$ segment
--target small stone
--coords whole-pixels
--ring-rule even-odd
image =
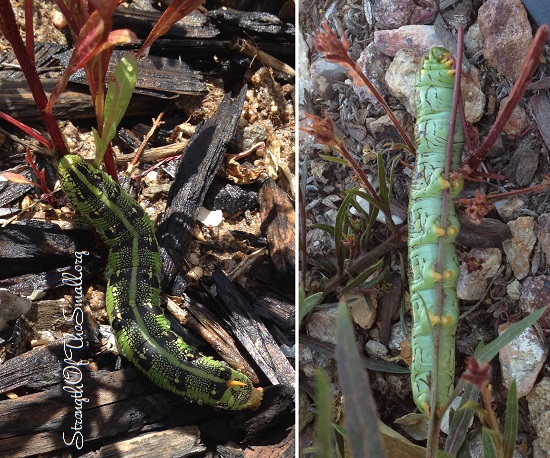
[[[307,334],[312,337],[331,343],[336,344],[336,337],[337,307],[314,311],[310,314],[306,326]]]
[[[505,76],[513,80],[519,77],[523,61],[527,54],[532,41],[532,35],[531,26],[528,20],[526,12],[520,0],[487,0],[478,10],[478,21],[484,43],[483,52],[487,62]]]
[[[483,41],[478,22],[476,22],[467,30],[464,36],[464,44],[466,52],[470,55],[474,55],[481,51],[483,45]]]
[[[514,378],[516,379],[518,399],[530,393],[534,385],[538,375],[544,364],[548,352],[547,348],[540,338],[535,328],[531,326],[510,343],[501,349],[499,356],[504,386],[509,388],[511,383]],[[507,323],[498,327],[499,336],[512,324]]]
[[[202,207],[199,209],[199,213],[197,217],[197,220],[206,226],[215,227],[219,226],[223,221],[223,211],[219,210],[212,211]]]
[[[517,211],[525,205],[525,203],[522,199],[515,197],[517,198],[507,199],[500,201],[495,202],[495,208],[500,216],[505,222],[509,222],[517,217]]]
[[[503,242],[503,248],[506,254],[508,262],[512,269],[516,278],[520,280],[526,277],[529,273],[529,264],[530,258],[536,239],[534,232],[534,226],[535,222],[533,217],[527,216],[518,218],[514,221],[510,221],[508,224],[512,232],[512,238]]]
[[[500,249],[496,248],[477,248],[470,251],[467,258],[480,262],[480,269],[471,270],[466,262],[462,262],[460,266],[460,274],[457,286],[457,293],[459,298],[463,300],[478,300],[483,299],[488,285],[490,281],[497,273],[502,261],[502,254]]]
[[[388,349],[380,342],[373,340],[369,340],[365,345],[365,350],[368,355],[375,358],[380,358],[388,354]]]
[[[412,48],[403,48],[398,51],[393,60],[386,73],[386,82],[391,92],[405,107],[408,112],[412,115],[416,115],[415,100],[415,93],[414,86],[417,73],[422,64],[423,58],[423,54]]]
[[[520,135],[529,125],[530,119],[525,110],[521,105],[517,105],[513,111],[508,121],[505,125],[503,129],[506,134],[511,137],[515,137]],[[507,97],[503,98],[500,104],[500,111],[504,110],[510,98],[508,95]]]
[[[539,275],[541,276],[530,277],[525,280],[523,284],[519,304],[520,308],[525,312],[529,313],[533,312],[550,304],[550,275]],[[550,325],[550,314],[545,314],[541,320],[541,325],[547,329]]]
[[[395,56],[400,49],[409,47],[419,50],[421,54],[427,54],[430,48],[434,46],[442,46],[441,40],[436,36],[434,26],[430,25],[407,25],[395,30],[376,30],[374,33],[374,42],[380,51],[391,57]]]
[[[0,330],[4,329],[9,321],[15,320],[29,311],[32,305],[30,301],[12,293],[4,289],[0,289]]]
[[[408,24],[410,17],[417,7],[414,0],[402,0],[398,2],[394,0],[375,0],[373,10],[373,15],[377,23],[379,29],[396,29],[407,24]]]
[[[550,453],[550,377],[544,377],[534,388],[527,397],[529,408],[531,423],[535,429],[538,439],[538,446],[547,454],[539,456],[548,456]]]
[[[391,63],[391,58],[380,51],[374,43],[370,43],[361,54],[357,62],[367,77],[377,89],[384,98],[390,93],[385,80],[385,75]],[[375,98],[367,88],[363,86],[354,86],[354,90],[362,102],[365,99],[373,103],[378,103]]]
[[[367,293],[365,294],[358,290],[354,289],[343,294],[341,300],[346,303],[353,321],[359,326],[364,329],[369,329],[375,324],[377,305],[376,296]]]
[[[348,76],[347,70],[342,66],[337,63],[329,62],[323,57],[319,56],[311,65],[309,71],[311,75],[313,90],[319,97],[326,100],[330,100],[337,95],[333,87],[334,84],[340,82],[344,82]]]
[[[398,322],[393,325],[391,329],[390,340],[388,345],[389,349],[393,351],[397,351],[401,352],[402,348],[402,342],[410,339],[404,335],[402,326],[400,322]],[[405,319],[405,333],[409,336],[411,335],[412,325],[412,320],[407,317]]]
[[[509,297],[513,300],[519,300],[520,298],[521,290],[521,286],[520,282],[516,279],[514,279],[511,283],[506,286],[506,291]]]

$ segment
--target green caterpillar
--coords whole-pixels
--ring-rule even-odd
[[[460,178],[444,179],[446,149],[454,83],[451,57],[447,49],[435,47],[430,50],[415,83],[417,118],[415,129],[416,145],[416,165],[410,191],[409,210],[409,230],[408,243],[410,270],[410,293],[413,313],[411,378],[414,402],[428,416],[430,411],[429,395],[431,378],[438,377],[438,395],[436,409],[440,412],[450,398],[454,389],[455,345],[454,339],[458,318],[458,300],[456,291],[459,269],[454,243],[460,227],[454,208],[454,200],[462,189],[463,183]],[[464,141],[461,122],[458,118],[454,135],[452,169],[457,169],[461,162],[461,153]],[[440,326],[439,369],[437,374],[431,373],[434,356],[433,326]],[[443,189],[449,189],[449,207],[446,230],[440,228]],[[435,283],[443,281],[443,307],[441,316],[435,315]],[[438,260],[439,241],[442,236],[444,241],[442,275],[437,273],[433,266]]]
[[[254,387],[248,377],[211,358],[201,354],[170,329],[170,324],[159,305],[159,278],[161,262],[152,222],[139,205],[113,180],[105,173],[89,165],[76,155],[66,155],[59,161],[59,175],[62,188],[73,205],[90,223],[98,232],[109,250],[105,275],[108,280],[106,299],[107,312],[119,346],[123,354],[156,385],[198,403],[233,410],[258,407],[262,399],[262,389]]]

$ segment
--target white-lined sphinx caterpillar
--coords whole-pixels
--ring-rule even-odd
[[[454,177],[448,181],[444,179],[447,141],[454,83],[451,57],[447,49],[435,47],[430,50],[415,83],[417,118],[415,129],[416,145],[416,164],[410,191],[409,210],[409,233],[408,238],[410,273],[410,294],[413,313],[411,380],[414,400],[420,410],[429,415],[431,378],[438,377],[438,395],[436,409],[441,410],[447,403],[454,389],[455,344],[454,339],[458,318],[458,300],[456,291],[459,269],[454,243],[459,230],[459,222],[455,213],[454,200],[462,188],[462,180]],[[464,141],[461,120],[457,119],[453,145],[452,169],[459,168],[461,161],[461,154]],[[435,282],[443,282],[443,303],[441,316],[435,315]],[[437,375],[431,371],[435,356],[433,326],[439,326],[439,369]],[[441,228],[441,215],[444,189],[449,189],[449,205],[446,229]],[[438,261],[439,241],[443,238],[442,274],[438,274],[434,265]]]
[[[254,387],[248,377],[211,358],[201,354],[170,329],[170,324],[160,307],[159,282],[161,262],[152,222],[135,200],[105,173],[91,166],[77,155],[65,155],[59,162],[59,175],[62,188],[74,207],[85,217],[101,236],[109,251],[105,275],[108,280],[106,306],[110,322],[122,353],[142,372],[158,386],[195,402],[232,410],[258,407],[262,399],[262,390]]]

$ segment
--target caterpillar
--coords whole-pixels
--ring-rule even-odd
[[[411,381],[414,401],[420,410],[429,416],[430,410],[430,388],[434,377],[438,377],[438,393],[435,407],[440,413],[450,398],[454,389],[455,345],[454,338],[458,320],[458,300],[456,289],[459,273],[459,266],[454,245],[460,226],[454,207],[454,200],[462,189],[463,183],[461,178],[452,178],[447,181],[444,177],[447,141],[454,84],[451,55],[447,49],[436,47],[430,50],[416,79],[415,86],[417,117],[415,128],[416,150],[416,163],[410,190],[408,214],[408,245],[410,272],[410,299],[413,313]],[[464,141],[461,122],[457,119],[453,145],[452,170],[460,166],[462,149]],[[437,374],[431,372],[435,356],[433,326],[439,326],[439,369]],[[435,284],[443,281],[443,302],[441,315],[435,315]],[[446,229],[441,229],[441,215],[444,189],[449,189],[449,205]],[[438,258],[439,239],[443,237],[443,265],[439,274],[435,269]]]
[[[153,224],[142,208],[108,175],[88,164],[77,155],[65,155],[60,159],[58,170],[61,186],[73,206],[84,216],[100,235],[108,249],[108,258],[105,275],[108,280],[106,296],[106,307],[109,319],[122,354],[153,382],[160,387],[195,402],[229,410],[256,409],[262,400],[262,389],[254,387],[248,377],[209,357],[201,354],[170,329],[170,323],[160,307],[159,280],[161,261]]]

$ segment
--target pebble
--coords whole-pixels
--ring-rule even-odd
[[[519,77],[523,61],[528,52],[532,39],[531,27],[525,10],[520,0],[488,0],[479,8],[478,19],[480,30],[483,37],[483,53],[488,63],[503,75],[515,81]]]

